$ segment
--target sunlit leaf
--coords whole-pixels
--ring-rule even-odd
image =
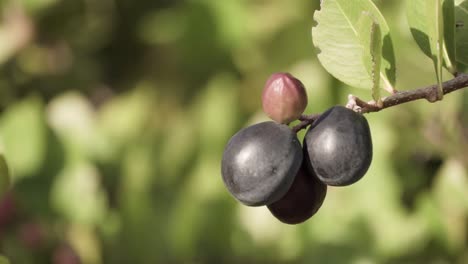
[[[366,13],[362,13],[358,23],[358,29],[362,31],[359,35],[362,35],[361,42],[364,47],[369,47],[369,52],[364,54],[363,58],[366,69],[370,75],[373,83],[372,88],[372,96],[376,103],[380,103],[380,82],[381,78],[380,73],[382,57],[382,39],[380,26],[375,19],[373,19],[372,15]]]
[[[106,196],[101,186],[98,171],[91,165],[83,162],[79,164],[71,164],[65,168],[63,172],[58,176],[52,188],[51,195],[51,200],[54,208],[72,222],[84,224],[96,224],[104,218],[107,207],[107,201]]]
[[[312,30],[313,42],[318,52],[318,58],[327,71],[338,79],[351,86],[371,89],[373,86],[373,79],[367,70],[363,58],[371,53],[370,46],[362,46],[363,40],[371,35],[371,28],[361,28],[360,19],[363,12],[372,17],[380,27],[382,36],[382,59],[380,73],[382,84],[380,84],[388,90],[393,90],[393,86],[395,81],[395,62],[393,49],[390,37],[388,25],[378,9],[371,0],[359,0],[355,1],[339,0],[323,0],[321,6],[320,10],[315,12],[314,17],[317,24]]]
[[[97,121],[102,133],[105,135],[106,139],[112,141],[116,148],[121,145],[126,143],[133,139],[138,138],[144,130],[146,123],[153,114],[152,107],[156,102],[154,94],[150,87],[148,87],[148,83],[144,83],[133,90],[115,97],[108,101],[100,110],[97,117]]]
[[[40,168],[45,158],[47,141],[46,128],[43,105],[39,98],[31,97],[12,106],[4,113],[0,122],[0,133],[5,149],[5,154],[8,158],[8,161],[14,178],[18,178],[30,176]]]
[[[406,0],[407,5],[406,8],[408,21],[412,35],[416,42],[420,48],[428,57],[432,56],[430,43],[429,36],[429,30],[428,19],[426,15],[426,0]]]
[[[407,17],[413,37],[420,48],[426,55],[434,61],[434,66],[436,70],[436,76],[438,80],[442,79],[441,75],[442,71],[438,65],[442,65],[453,73],[456,71],[454,64],[455,53],[454,30],[455,25],[454,22],[453,0],[406,0]]]
[[[442,88],[443,75],[442,71],[443,63],[444,35],[444,19],[443,15],[442,4],[443,0],[433,0],[427,1],[426,10],[426,15],[428,18],[428,22],[429,38],[431,49],[432,58],[434,63],[436,74],[438,86],[438,99],[442,99],[443,95],[443,86]],[[429,19],[432,17],[436,19]]]
[[[49,124],[54,130],[66,143],[66,147],[74,152],[79,152],[82,154],[87,150],[99,145],[93,137],[96,135],[95,122],[95,113],[89,101],[82,95],[75,92],[69,92],[55,98],[50,102],[47,108],[47,116]]]
[[[455,29],[456,25],[455,18],[455,5],[454,0],[443,0],[443,20],[444,28],[443,26],[444,38],[444,47],[443,51],[444,63],[445,67],[451,72],[453,73],[457,71],[456,64],[456,50]]]

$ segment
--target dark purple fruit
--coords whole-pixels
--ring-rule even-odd
[[[325,198],[328,186],[323,183],[314,175],[308,171],[304,164],[299,170],[292,185],[286,194],[278,201],[267,206],[271,213],[280,221],[287,224],[298,224],[307,220],[315,214],[321,206]]]
[[[362,115],[342,106],[336,106],[323,113],[319,119],[309,128],[304,139],[304,143],[305,159],[309,169],[313,171],[322,182],[328,185],[339,186],[345,186],[354,183],[363,177],[367,171],[371,163],[372,157],[372,143],[370,130],[366,119]]]
[[[269,121],[257,124],[243,129],[236,133],[230,140],[225,148],[222,160],[222,178],[226,187],[233,196],[245,205],[254,206],[266,205],[274,202],[283,197],[290,187],[301,164],[303,159],[303,155],[301,145],[296,135],[288,126]]]
[[[298,119],[305,109],[308,101],[305,89],[301,82],[288,73],[274,73],[266,82],[262,95],[262,104],[264,112],[272,119],[276,122],[286,124]]]

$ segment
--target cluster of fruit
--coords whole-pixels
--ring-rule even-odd
[[[297,224],[305,221],[315,214],[321,206],[326,196],[327,186],[345,186],[354,183],[363,177],[370,165],[372,158],[372,143],[368,122],[362,115],[342,106],[335,106],[326,111],[308,128],[302,147],[295,132],[287,125],[292,121],[296,120],[301,116],[307,105],[307,96],[303,84],[289,73],[276,73],[269,78],[264,88],[262,96],[263,110],[273,121],[262,122],[242,129],[231,138],[225,148],[222,160],[222,177],[225,185],[231,194],[242,203],[249,206],[261,206],[266,205],[272,214],[283,223]]]

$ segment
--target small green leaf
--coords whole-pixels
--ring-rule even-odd
[[[393,86],[395,82],[395,62],[393,48],[390,37],[388,26],[384,18],[378,9],[371,0],[357,0],[353,1],[345,0],[323,0],[321,4],[321,9],[315,12],[314,17],[317,24],[312,30],[313,42],[318,51],[318,59],[328,72],[341,81],[351,86],[371,89],[374,85],[374,79],[368,70],[368,65],[366,66],[366,56],[371,56],[370,45],[363,45],[370,36],[372,31],[371,27],[372,23],[366,28],[361,14],[366,13],[379,25],[381,33],[382,51],[380,70],[381,84],[388,90],[393,90]]]
[[[456,73],[456,68],[454,65],[455,58],[454,29],[454,19],[453,0],[407,0],[407,4],[406,8],[408,21],[412,35],[419,47],[427,56],[433,60],[436,68],[439,63],[436,59],[441,55],[440,63],[452,73]],[[436,70],[436,74],[440,74],[442,70]]]
[[[407,13],[407,17],[411,32],[413,37],[420,48],[428,57],[432,57],[431,48],[429,38],[430,33],[429,32],[428,19],[426,15],[426,10],[427,0],[406,0],[407,5],[406,8]]]
[[[458,63],[463,65],[457,67],[464,69],[466,72],[468,63],[468,0],[455,0],[455,16],[456,30],[455,34],[456,46],[456,58]]]

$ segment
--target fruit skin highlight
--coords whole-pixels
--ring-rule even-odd
[[[291,186],[303,160],[302,147],[295,134],[288,126],[269,121],[250,126],[239,131],[230,139],[223,153],[221,169],[223,182],[231,194],[238,200],[244,204],[250,206],[256,206],[267,205],[277,201],[284,196]]]
[[[292,185],[286,194],[278,201],[267,206],[271,213],[280,221],[287,224],[299,224],[311,218],[320,208],[325,198],[327,191],[327,185],[323,184],[312,172],[311,174],[304,163],[299,170]]]
[[[289,73],[275,73],[270,76],[266,83],[262,93],[262,101],[263,111],[273,120],[279,123],[287,124],[299,118],[304,111],[308,103],[306,91],[303,84]]]
[[[309,128],[304,139],[304,154],[307,166],[310,171],[316,174],[319,179],[325,184],[335,186],[344,186],[352,184],[361,179],[367,171],[372,161],[372,142],[371,135],[368,123],[364,116],[342,106],[335,106],[323,113]]]

